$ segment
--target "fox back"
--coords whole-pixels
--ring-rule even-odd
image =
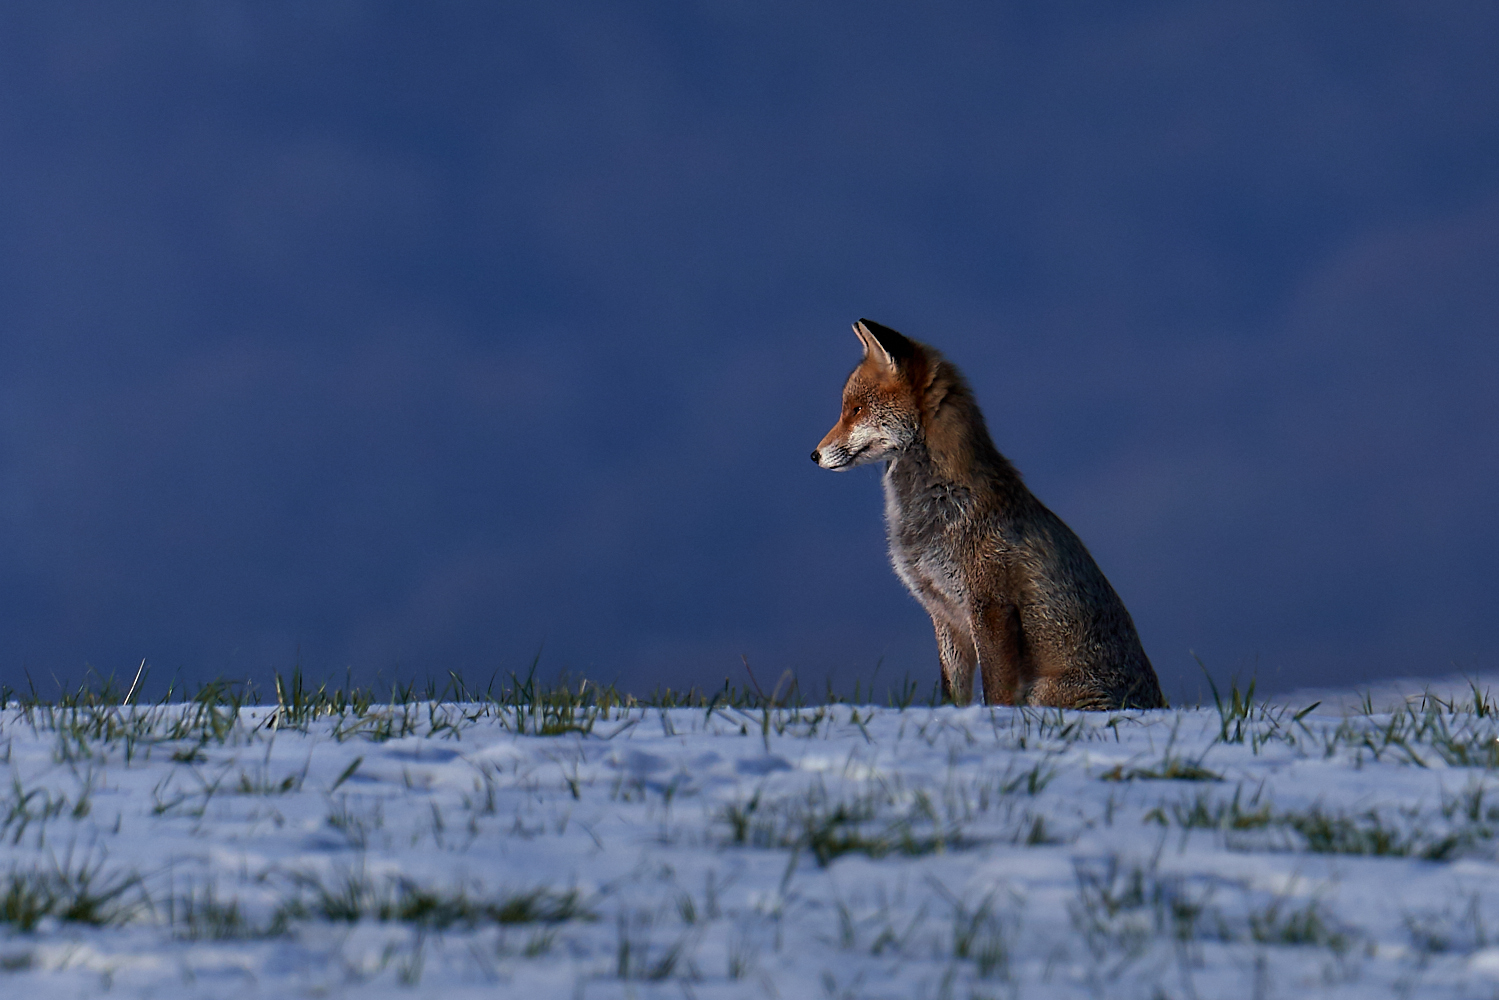
[[[811,456],[821,467],[839,471],[882,461],[889,553],[897,575],[928,612],[935,628],[945,694],[958,704],[971,701],[975,672],[982,678],[986,702],[1097,709],[1162,707],[1166,703],[1128,611],[1076,534],[1032,495],[1011,463],[995,448],[972,392],[958,369],[937,351],[869,320],[854,325],[865,355],[846,382],[839,420]]]

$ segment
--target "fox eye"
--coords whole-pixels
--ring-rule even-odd
[[[850,411],[850,416],[856,416],[862,411],[863,407],[862,405],[854,405]]]

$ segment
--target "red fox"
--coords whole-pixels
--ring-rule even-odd
[[[1158,680],[1126,608],[1078,537],[1028,490],[1014,466],[996,450],[968,384],[957,368],[934,349],[866,319],[853,327],[865,353],[844,387],[841,417],[810,457],[822,468],[839,471],[882,460],[888,541],[895,572],[933,619],[945,697],[961,705],[971,701],[976,667],[987,703],[1041,705],[1094,710],[1166,707]]]

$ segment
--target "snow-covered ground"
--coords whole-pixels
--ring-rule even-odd
[[[1246,715],[1200,709],[1102,714],[979,708],[642,709],[521,715],[493,704],[412,704],[300,721],[262,708],[5,709],[0,715],[0,997],[59,997],[812,997],[1499,997],[1499,720],[1470,696],[1463,704],[1415,703],[1396,714],[1364,715],[1259,705]]]

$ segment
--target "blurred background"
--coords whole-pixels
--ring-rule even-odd
[[[49,691],[92,670],[131,677],[144,657],[155,687],[302,668],[312,679],[418,678],[568,671],[635,690],[745,682],[744,656],[766,687],[790,668],[805,690],[934,681],[938,664],[927,618],[887,567],[877,471],[830,475],[806,457],[836,417],[841,384],[860,354],[848,324],[865,315],[942,348],[971,378],[997,444],[1088,545],[1130,609],[1169,695],[1194,702],[1212,676],[1256,676],[1262,692],[1494,669],[1499,543],[1499,7],[1488,1],[893,3],[696,2],[481,4],[338,2],[77,3],[49,0],[0,9],[0,683]]]

